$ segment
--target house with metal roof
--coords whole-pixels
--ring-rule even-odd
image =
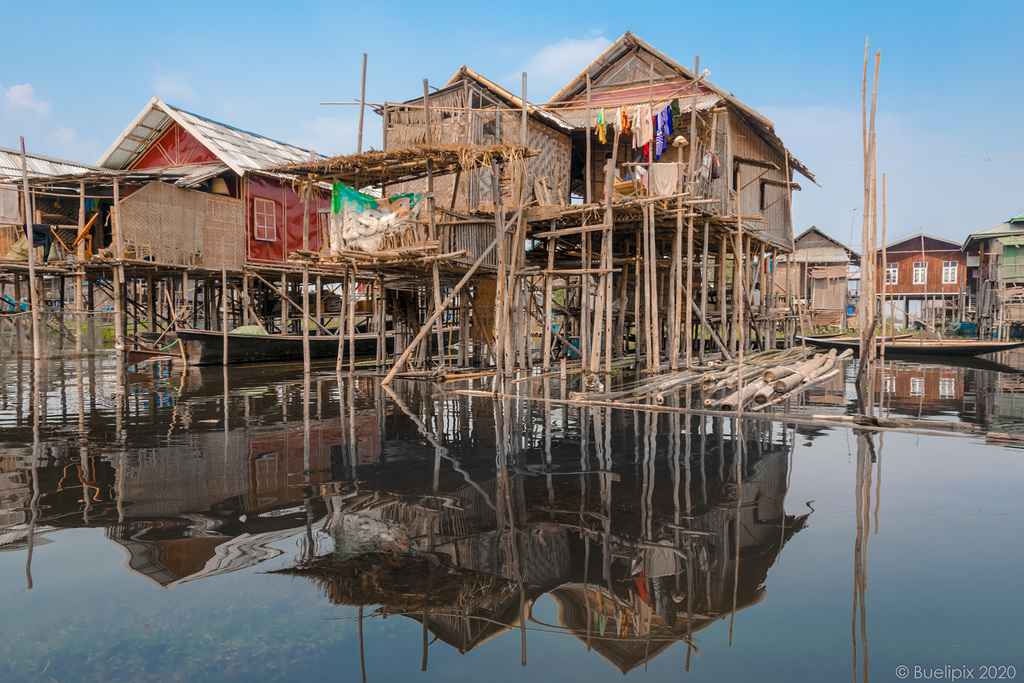
[[[1019,328],[1024,325],[1024,214],[991,227],[971,233],[964,242],[961,250],[967,255],[972,298],[975,302],[977,322],[981,335],[995,334],[1001,339],[1008,335],[1011,327]]]
[[[330,202],[329,191],[313,186],[309,212],[304,211],[304,198],[293,177],[264,171],[273,166],[309,160],[313,152],[215,121],[169,105],[154,97],[109,147],[97,164],[106,169],[134,172],[137,182],[125,185],[124,197],[119,204],[119,230],[126,254],[164,264],[238,270],[247,264],[283,264],[295,249],[319,249],[323,232],[323,216]],[[154,182],[139,182],[151,173]]]

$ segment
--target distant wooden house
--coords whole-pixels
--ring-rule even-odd
[[[237,271],[247,264],[283,264],[291,252],[300,248],[319,249],[325,227],[325,213],[330,203],[329,191],[317,187],[311,200],[308,237],[304,233],[304,199],[291,177],[262,170],[273,166],[310,160],[311,152],[190,113],[153,98],[103,155],[98,164],[105,168],[134,172],[135,179],[148,172],[153,182],[127,185],[118,207],[121,236],[126,256],[165,264]]]
[[[962,251],[959,243],[922,233],[887,245],[884,271],[882,250],[875,254],[878,276],[877,291],[881,294],[884,290],[886,300],[882,305],[885,317],[903,317],[904,326],[909,326],[913,320],[920,320],[928,324],[944,324],[962,316],[967,270],[967,255]]]
[[[808,310],[808,323],[814,326],[846,326],[846,313],[848,284],[851,267],[860,267],[860,254],[813,226],[795,239],[795,252],[780,257],[775,278],[776,295],[782,297],[787,289]]]
[[[1001,339],[1009,332],[1009,327],[1024,327],[1024,214],[997,225],[970,234],[961,248],[967,256],[969,267],[969,292],[980,334],[985,335],[998,334]]]

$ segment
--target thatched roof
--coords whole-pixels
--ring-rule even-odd
[[[351,186],[363,186],[396,183],[426,177],[429,163],[435,175],[446,174],[487,164],[492,160],[507,162],[534,156],[537,152],[521,146],[504,144],[489,146],[450,145],[422,145],[412,149],[400,149],[385,151],[372,150],[368,152],[281,165],[266,170],[295,174],[308,173],[322,180],[340,181]]]

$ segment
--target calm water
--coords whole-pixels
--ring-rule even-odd
[[[575,388],[556,379],[515,384],[519,399],[494,400],[458,391],[487,389],[482,381],[440,385],[406,381],[389,394],[372,377],[338,378],[325,370],[304,384],[294,366],[181,371],[177,366],[145,366],[118,389],[109,358],[43,364],[0,363],[0,680],[94,680],[297,679],[366,680],[620,680],[623,673],[647,680],[899,680],[952,677],[955,669],[1024,678],[1021,566],[1024,559],[1024,451],[972,437],[800,427],[774,423],[571,407],[559,399]],[[972,368],[890,362],[877,373],[884,411],[892,415],[978,424],[985,430],[1024,434],[1024,385],[1019,356]],[[855,394],[841,376],[785,409],[804,416],[848,414]]]

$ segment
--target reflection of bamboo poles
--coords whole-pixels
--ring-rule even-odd
[[[857,681],[858,651],[858,634],[862,652],[862,672],[864,683],[868,680],[868,651],[866,617],[867,563],[866,561],[868,535],[864,532],[870,530],[870,495],[872,462],[874,453],[873,441],[869,434],[858,433],[856,484],[856,526],[857,532],[854,549],[854,594],[853,613],[851,625],[853,660],[853,680]]]

